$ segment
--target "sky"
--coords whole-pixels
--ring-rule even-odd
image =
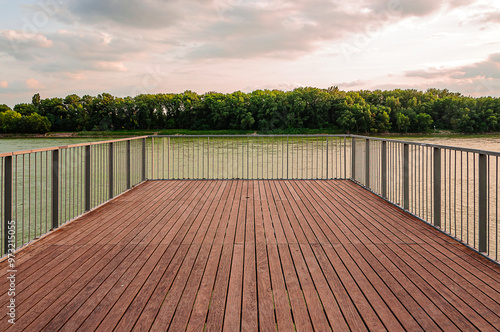
[[[189,90],[199,93],[214,91],[228,93],[235,91],[250,92],[257,89],[291,90],[303,86],[326,88],[337,85],[341,90],[378,89],[419,89],[438,88],[473,96],[500,96],[500,0],[298,0],[294,1],[274,0],[18,0],[0,0],[0,104],[29,103],[36,92],[43,98],[62,97],[71,94],[94,96],[104,92],[122,97],[148,93],[177,93]]]

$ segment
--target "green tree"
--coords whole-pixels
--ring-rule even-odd
[[[433,121],[430,115],[425,113],[421,113],[417,114],[415,119],[416,123],[417,131],[425,133],[429,131],[432,127],[433,123]]]
[[[11,108],[4,104],[0,104],[0,113],[7,111],[11,111]]]
[[[16,112],[11,110],[7,110],[7,111],[0,113],[0,132],[5,133],[13,133],[18,132],[19,124],[20,120],[22,119],[22,115]]]
[[[37,133],[41,134],[46,133],[50,130],[51,124],[47,117],[42,116],[37,113],[33,113],[27,116],[23,116],[19,119],[18,130],[19,132],[30,133]]]
[[[406,115],[400,112],[398,112],[395,117],[396,119],[396,124],[399,132],[408,132],[408,131],[410,127],[410,118]]]
[[[15,105],[14,110],[16,112],[22,115],[29,115],[37,111],[37,109],[31,104],[21,103],[23,104],[19,104]]]

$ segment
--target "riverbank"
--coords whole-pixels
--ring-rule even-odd
[[[52,132],[44,134],[0,134],[0,139],[3,138],[104,138],[108,137],[112,138],[138,136],[157,135],[240,135],[263,134],[284,135],[331,134],[346,134],[338,129],[303,129],[267,131],[239,130],[187,130],[165,129],[163,130],[142,130],[120,131],[93,131],[71,132]],[[374,137],[400,139],[409,138],[415,139],[424,138],[454,138],[458,139],[477,138],[500,138],[500,132],[490,133],[464,134],[444,130],[426,134],[418,133],[386,133],[366,135]]]

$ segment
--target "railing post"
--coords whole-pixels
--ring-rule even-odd
[[[352,141],[351,150],[352,150],[351,154],[351,163],[352,161],[351,168],[351,178],[352,180],[356,180],[356,141],[355,137],[352,137]]]
[[[52,211],[52,229],[58,228],[59,220],[59,150],[53,150],[52,153]]]
[[[403,205],[404,209],[409,210],[410,203],[409,200],[409,145],[405,143],[404,146],[404,150],[403,163],[404,161],[403,169],[404,173],[403,184]]]
[[[249,145],[249,138],[247,135],[247,179],[250,179],[250,169],[249,171],[250,166],[250,162]]]
[[[210,137],[207,137],[207,179],[210,179]]]
[[[151,178],[154,179],[155,179],[154,174],[154,138],[153,136],[151,137],[152,141],[151,158],[151,168],[152,166],[151,170],[152,174],[151,172]]]
[[[433,181],[434,188],[433,192],[434,200],[433,198],[434,204],[434,213],[433,220],[434,220],[433,224],[437,227],[441,227],[441,148],[434,148],[434,150]]]
[[[91,207],[91,147],[92,146],[89,145],[85,146],[85,211],[90,211]]]
[[[287,179],[289,179],[289,136],[287,136]]]
[[[131,187],[131,141],[129,140],[127,140],[126,149],[126,183],[127,189],[130,189]]]
[[[365,186],[368,188],[370,188],[370,140],[368,139],[366,139],[365,146]]]
[[[142,141],[142,160],[141,165],[142,163],[142,169],[141,180],[144,181],[146,180],[146,138],[143,138]]]
[[[487,160],[487,156],[484,154],[480,154],[479,157],[479,240],[479,252],[488,252],[488,232],[487,223],[488,217],[487,213],[488,197],[488,190],[487,181],[488,177]]]
[[[13,177],[12,156],[8,156],[3,160],[5,160],[4,173],[4,221],[4,255],[9,254],[9,224],[12,220],[12,207],[13,183],[12,185]]]
[[[381,154],[381,191],[382,197],[387,198],[387,143],[386,141],[382,141]]]
[[[326,139],[326,179],[330,178],[329,177],[329,148],[328,150],[329,144],[329,140],[327,136]]]
[[[109,164],[108,162],[109,168],[109,184],[108,182],[109,188],[109,199],[112,199],[114,196],[113,188],[114,182],[114,166],[113,147],[113,142],[109,143],[109,154],[108,159],[109,157]]]

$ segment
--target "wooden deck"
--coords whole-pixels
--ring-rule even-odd
[[[16,324],[11,327],[6,318],[7,292],[7,261],[0,262],[2,308],[0,329],[110,331],[146,330],[233,331],[261,331],[396,330],[494,331],[500,329],[500,267],[420,221],[349,181],[255,181],[229,180],[225,181],[149,181],[18,252],[16,284]]]

